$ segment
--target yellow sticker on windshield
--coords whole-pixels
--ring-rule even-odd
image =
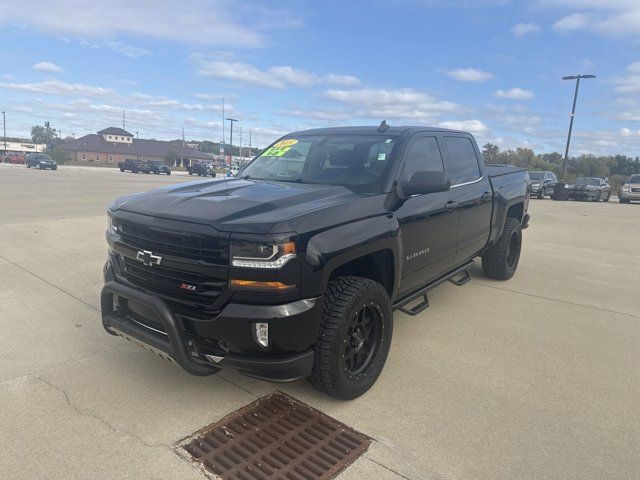
[[[292,148],[292,146],[298,143],[298,140],[294,139],[290,139],[288,140],[283,140],[275,144],[264,152],[261,156],[279,157],[284,155],[288,151]]]
[[[288,140],[283,140],[278,142],[273,146],[277,147],[283,147],[292,146],[298,143],[298,140],[296,139],[286,139]]]

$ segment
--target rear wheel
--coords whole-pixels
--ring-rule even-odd
[[[345,399],[353,399],[363,394],[375,383],[385,364],[391,342],[393,325],[391,303],[387,292],[382,285],[370,279],[353,276],[343,276],[330,281],[324,301],[323,320],[315,347],[314,363],[310,382],[318,389],[334,397]]]
[[[544,190],[545,189],[541,189],[538,193],[538,194],[537,198],[539,199],[543,199],[545,195]]]
[[[518,266],[521,249],[521,224],[519,220],[511,217],[507,217],[505,223],[503,231],[496,243],[486,252],[482,255],[482,266],[484,274],[489,277],[501,280],[508,280],[513,276]]]
[[[595,200],[596,202],[600,202],[602,195],[602,191],[599,191],[597,196]]]
[[[627,204],[630,203],[630,200],[621,198],[619,198],[619,203]]]

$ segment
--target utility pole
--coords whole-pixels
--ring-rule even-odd
[[[239,144],[240,148],[240,152],[241,162],[244,158],[242,149],[243,131],[243,127],[241,124],[240,129],[240,139]]]
[[[135,131],[136,139],[138,139],[138,131]]]
[[[184,127],[182,127],[182,146],[184,149],[185,145],[185,138]]]
[[[252,155],[252,132],[250,129],[249,135],[250,133],[249,144],[249,156],[251,159]]]
[[[561,180],[564,180],[565,175],[566,171],[566,165],[568,158],[569,149],[576,106],[580,82],[581,78],[587,79],[596,78],[596,75],[574,75],[562,77],[563,80],[576,80],[572,110],[570,117],[570,122],[566,146],[565,153],[562,166],[562,171]]]
[[[125,124],[125,110],[123,110],[122,115],[122,129],[124,130],[126,129]]]
[[[7,146],[6,127],[6,115],[5,111],[2,111],[3,119],[3,132],[4,148],[4,152],[6,156],[7,150]]]

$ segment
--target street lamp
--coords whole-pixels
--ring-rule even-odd
[[[566,164],[567,162],[570,143],[575,112],[578,92],[581,78],[587,79],[596,78],[596,75],[573,75],[569,76],[562,77],[562,80],[576,80],[572,111],[570,117],[570,122],[566,146],[564,160],[563,159],[562,172],[561,178],[563,181],[565,176],[566,170]]]
[[[232,147],[233,143],[233,124],[236,122],[238,122],[238,120],[233,118],[226,118],[226,120],[230,121],[230,144]]]
[[[3,132],[4,148],[4,152],[6,156],[7,150],[7,146],[6,127],[6,116],[5,111],[2,111],[3,119]]]

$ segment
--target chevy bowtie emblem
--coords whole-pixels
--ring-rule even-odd
[[[136,259],[142,262],[146,266],[160,265],[163,257],[155,255],[149,251],[144,250],[142,251],[138,251],[137,254]]]

